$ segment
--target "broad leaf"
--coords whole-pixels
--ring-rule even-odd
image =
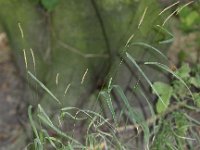
[[[160,82],[156,82],[153,84],[154,90],[155,88],[158,93],[160,97],[158,100],[158,102],[156,104],[156,109],[158,113],[161,113],[165,111],[170,102],[170,99],[172,95],[173,90],[171,86],[167,84]],[[163,102],[162,102],[160,98],[162,98]],[[155,91],[152,92],[155,94]],[[164,105],[163,103],[164,101]]]
[[[190,83],[195,86],[195,87],[200,88],[200,76],[198,75],[194,76],[196,77],[191,77]]]
[[[190,74],[189,74],[191,70],[189,66],[190,65],[185,63],[181,66],[182,67],[178,69],[175,73],[176,75],[184,79],[185,78],[191,77],[190,76]]]

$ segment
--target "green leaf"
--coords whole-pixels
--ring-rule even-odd
[[[197,20],[199,19],[199,14],[195,11],[193,11],[189,13],[185,19],[185,24],[189,27],[193,25],[196,21]]]
[[[177,142],[177,146],[181,149],[183,150],[184,148],[185,143],[185,139],[183,138],[179,138],[181,137],[185,137],[187,136],[187,132],[189,128],[189,123],[185,115],[181,112],[175,112],[174,111],[173,116],[175,118],[175,122],[176,126],[174,131],[173,129],[173,132]]]
[[[190,77],[190,73],[191,69],[190,70],[189,64],[185,63],[181,66],[182,67],[178,69],[175,73],[175,74],[183,79],[186,78]]]
[[[188,31],[188,30],[190,31],[192,26],[199,24],[200,16],[199,18],[199,13],[195,10],[189,7],[185,7],[185,8],[181,10],[179,14],[181,23],[181,28],[184,30]]]
[[[181,84],[182,83],[187,89],[189,93],[192,97],[193,99],[193,95],[190,89],[184,80],[178,75],[174,72],[167,66],[163,64],[156,62],[145,62],[146,65],[155,65],[159,67],[173,75],[177,80],[178,78],[178,82],[179,80]]]
[[[200,88],[200,76],[198,75],[194,76],[196,77],[191,77],[190,83],[195,86],[195,87]]]
[[[181,113],[180,112],[176,112],[173,114],[175,118],[176,128],[176,133],[180,136],[186,136],[186,135],[188,128],[188,121],[186,117]]]
[[[158,98],[158,102],[156,104],[156,109],[158,113],[160,113],[164,112],[167,108],[166,106],[168,106],[170,102],[170,99],[172,95],[173,90],[171,86],[167,84],[160,82],[155,82],[153,85],[154,89],[156,89],[156,90],[161,98],[162,98],[163,102],[162,102],[160,98]],[[155,94],[155,92],[153,89],[153,93]],[[164,101],[164,105],[163,103]]]
[[[173,96],[177,98],[176,99],[178,98],[179,100],[182,99],[183,99],[189,94],[187,89],[179,80],[175,80],[174,82],[173,80]]]
[[[52,11],[58,3],[60,1],[58,0],[41,0],[41,5],[42,3],[43,7],[49,11]]]
[[[194,95],[194,100],[197,106],[200,108],[200,93],[196,93],[192,94]]]

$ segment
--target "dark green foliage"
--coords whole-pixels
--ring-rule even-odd
[[[169,118],[161,119],[160,121],[160,125],[159,130],[158,130],[153,143],[151,147],[151,150],[161,150],[178,149],[185,149],[186,144],[184,139],[187,134],[188,126],[189,123],[183,113],[177,112],[173,112]]]
[[[59,0],[41,0],[41,3],[46,10],[50,12],[51,11],[54,9],[59,2]]]

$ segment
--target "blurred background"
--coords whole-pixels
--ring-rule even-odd
[[[133,57],[148,77],[150,81],[169,81],[168,76],[159,69],[143,65],[145,61],[155,61],[165,64],[173,70],[179,67],[182,62],[187,62],[191,65],[199,63],[200,55],[200,40],[199,36],[200,24],[200,11],[199,1],[194,1],[184,0],[180,1],[162,0],[49,0],[0,0],[0,149],[4,150],[23,149],[32,140],[32,133],[28,118],[28,106],[33,105],[33,116],[38,104],[42,106],[53,120],[57,119],[60,107],[50,94],[43,89],[40,84],[30,76],[30,73],[35,76],[38,80],[48,88],[61,103],[62,107],[71,106],[75,106],[79,108],[94,110],[101,113],[108,118],[112,118],[108,107],[105,102],[96,98],[100,90],[104,89],[112,78],[112,84],[120,85],[128,99],[131,99],[130,103],[147,119],[150,113],[147,104],[138,92],[133,92],[132,88],[139,85],[154,105],[156,98],[152,93],[146,81],[134,65],[124,58],[127,51]],[[119,97],[115,92],[111,92],[114,98],[113,107],[118,115],[123,107]],[[162,56],[151,50],[150,46],[155,47],[167,56],[168,60],[164,60]],[[73,124],[69,121],[64,128],[69,131],[73,129]],[[82,124],[77,129],[78,136],[84,128]],[[177,14],[177,7],[180,11]]]

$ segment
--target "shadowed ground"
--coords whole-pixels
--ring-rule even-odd
[[[24,109],[23,96],[24,86],[22,81],[21,81],[15,65],[9,48],[7,39],[5,34],[4,33],[0,33],[0,149],[3,150],[21,149],[25,147],[24,143],[25,141],[22,133],[23,131],[24,133],[22,124],[24,124],[22,118],[26,115],[26,111]]]

